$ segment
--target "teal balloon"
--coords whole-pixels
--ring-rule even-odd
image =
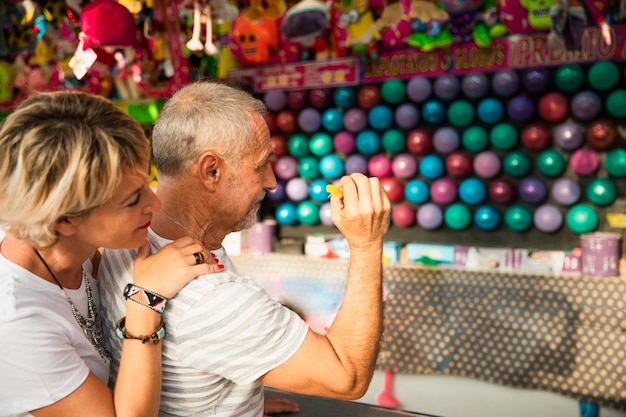
[[[464,127],[470,125],[473,121],[475,117],[475,112],[474,107],[469,101],[463,100],[456,100],[450,104],[447,110],[447,117],[450,124],[457,127]]]
[[[444,214],[444,221],[447,227],[454,230],[461,230],[467,228],[470,224],[472,220],[472,215],[469,209],[464,205],[460,203],[453,203],[446,208]]]
[[[405,141],[406,143],[405,135],[402,131],[398,129],[393,128],[385,131],[382,135],[382,147],[387,151],[394,153],[399,153],[403,151],[405,147]]]
[[[318,158],[310,155],[300,158],[298,165],[298,175],[303,178],[310,179],[316,178],[320,175],[319,168],[319,162]]]
[[[619,89],[612,92],[608,97],[606,102],[606,106],[607,110],[613,117],[618,118],[626,118],[626,89]]]
[[[313,202],[307,200],[299,203],[296,207],[296,217],[299,223],[307,225],[314,225],[318,224],[320,220],[319,211],[319,206]]]
[[[617,192],[616,184],[611,180],[607,178],[595,178],[589,182],[586,188],[586,195],[589,201],[598,206],[607,206],[614,202]]]
[[[589,69],[587,76],[589,83],[595,90],[606,91],[614,87],[617,83],[620,76],[618,67],[614,62],[606,60],[594,63]]]
[[[333,152],[333,142],[332,137],[327,133],[323,132],[319,132],[312,135],[309,141],[308,146],[311,153],[317,156],[321,156],[329,154]]]
[[[595,230],[598,224],[598,216],[594,208],[587,204],[577,204],[570,208],[566,216],[566,224],[571,231],[578,234],[587,233]]]
[[[513,148],[517,144],[519,137],[518,131],[514,126],[509,123],[500,123],[493,127],[490,133],[490,141],[493,147],[500,150],[508,150]]]
[[[472,126],[464,130],[462,134],[461,142],[463,147],[467,150],[471,152],[479,152],[487,148],[489,142],[488,135],[486,131],[483,127],[479,126]]]
[[[530,210],[522,205],[516,204],[507,208],[505,212],[504,218],[504,222],[507,227],[512,230],[518,232],[522,232],[528,230],[531,226],[533,222],[533,216]]]
[[[536,163],[537,168],[542,175],[549,177],[556,177],[561,175],[565,169],[566,165],[565,161],[561,153],[554,149],[546,149],[537,156]]]
[[[585,79],[584,72],[581,66],[577,64],[570,64],[559,67],[556,72],[554,80],[556,88],[562,92],[567,93],[572,93],[578,91],[583,86]]]
[[[614,177],[621,178],[626,176],[626,150],[619,148],[608,152],[605,158],[604,162],[604,166],[609,175]]]
[[[521,177],[525,176],[530,172],[531,166],[531,161],[527,154],[521,151],[513,151],[506,155],[503,161],[503,170],[510,175],[514,177]]]
[[[406,94],[406,90],[404,82],[400,80],[395,79],[391,79],[383,82],[380,88],[381,96],[386,103],[393,104],[397,104],[403,102],[405,98]]]
[[[291,155],[297,158],[300,158],[304,156],[309,155],[309,141],[307,135],[300,133],[296,133],[291,136],[288,141],[288,148],[290,155]]]

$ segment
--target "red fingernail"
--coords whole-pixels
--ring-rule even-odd
[[[222,264],[218,264],[218,268],[221,270],[224,269],[224,265]]]

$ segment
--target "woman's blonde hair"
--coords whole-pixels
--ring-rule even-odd
[[[41,248],[50,247],[59,239],[53,228],[55,222],[64,217],[81,217],[110,199],[118,186],[125,170],[137,167],[149,160],[150,148],[142,126],[134,119],[103,97],[76,92],[53,92],[34,95],[22,102],[16,110],[7,117],[0,131],[0,225],[19,238]]]

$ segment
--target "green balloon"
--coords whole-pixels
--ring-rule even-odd
[[[473,121],[475,117],[475,110],[473,105],[469,101],[463,100],[456,100],[450,104],[447,110],[447,117],[450,124],[457,127],[464,127],[470,125]]]
[[[319,170],[319,162],[318,158],[309,155],[304,157],[299,161],[298,166],[298,173],[300,177],[307,179],[314,179],[318,177],[320,173]]]
[[[541,152],[537,157],[536,164],[538,169],[540,173],[548,177],[556,177],[562,174],[565,168],[565,161],[561,153],[554,149],[548,149]]]
[[[461,230],[467,228],[471,222],[471,218],[472,216],[470,211],[465,205],[458,203],[453,203],[446,208],[444,214],[444,221],[447,226],[451,229],[456,230]]]
[[[393,128],[387,130],[383,133],[381,141],[383,149],[393,153],[398,153],[404,150],[405,146],[405,136],[401,130]]]
[[[324,132],[316,132],[310,139],[308,145],[309,149],[314,155],[319,156],[323,156],[329,154],[333,151],[333,142],[332,138],[328,133]]]
[[[610,204],[616,199],[617,189],[613,181],[607,178],[596,178],[589,182],[586,188],[587,199],[597,206],[606,206]]]
[[[490,139],[491,143],[496,149],[505,150],[511,149],[517,144],[519,136],[517,130],[514,126],[509,123],[500,123],[493,127],[490,133]]]
[[[510,175],[514,177],[522,177],[528,174],[531,168],[531,161],[527,154],[521,151],[513,151],[506,155],[503,161],[503,170]]]
[[[485,129],[480,126],[471,126],[464,131],[462,135],[462,143],[463,147],[469,151],[474,152],[479,152],[485,149],[488,145],[488,135]]]
[[[504,221],[507,227],[512,230],[518,232],[522,232],[530,228],[534,219],[530,210],[524,206],[517,204],[515,204],[506,209],[504,217]]]
[[[613,88],[618,81],[620,76],[618,66],[611,61],[606,60],[594,63],[590,68],[587,75],[588,80],[591,86],[596,90],[605,91]]]
[[[585,81],[584,72],[581,66],[577,64],[562,65],[556,72],[555,77],[555,84],[558,90],[565,93],[572,93],[577,91],[581,88]]]
[[[619,148],[608,152],[605,158],[604,165],[607,172],[612,176],[619,178],[626,177],[626,150]]]
[[[615,118],[626,118],[626,89],[617,89],[610,94],[607,99],[606,104],[607,111]]]
[[[306,200],[299,203],[296,207],[296,217],[298,221],[302,224],[310,225],[314,225],[318,224],[320,220],[319,211],[320,209],[318,205],[311,201]]]
[[[578,234],[587,233],[595,230],[598,224],[598,216],[595,210],[590,205],[584,204],[577,204],[570,208],[566,216],[566,223],[570,230]]]
[[[305,134],[301,133],[296,133],[291,136],[288,141],[288,149],[290,154],[296,158],[300,158],[309,154],[309,142],[308,138]]]
[[[405,85],[403,81],[395,79],[391,79],[383,82],[380,89],[381,95],[384,101],[390,104],[397,104],[403,102],[405,98],[406,92]]]

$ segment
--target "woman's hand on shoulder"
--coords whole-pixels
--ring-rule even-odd
[[[190,237],[184,237],[174,241],[160,249],[157,253],[150,255],[150,247],[147,241],[139,250],[135,260],[134,279],[134,284],[148,289],[165,297],[170,298],[177,294],[186,284],[196,277],[204,274],[220,272],[224,265],[218,264],[212,253],[205,248],[200,242]]]

